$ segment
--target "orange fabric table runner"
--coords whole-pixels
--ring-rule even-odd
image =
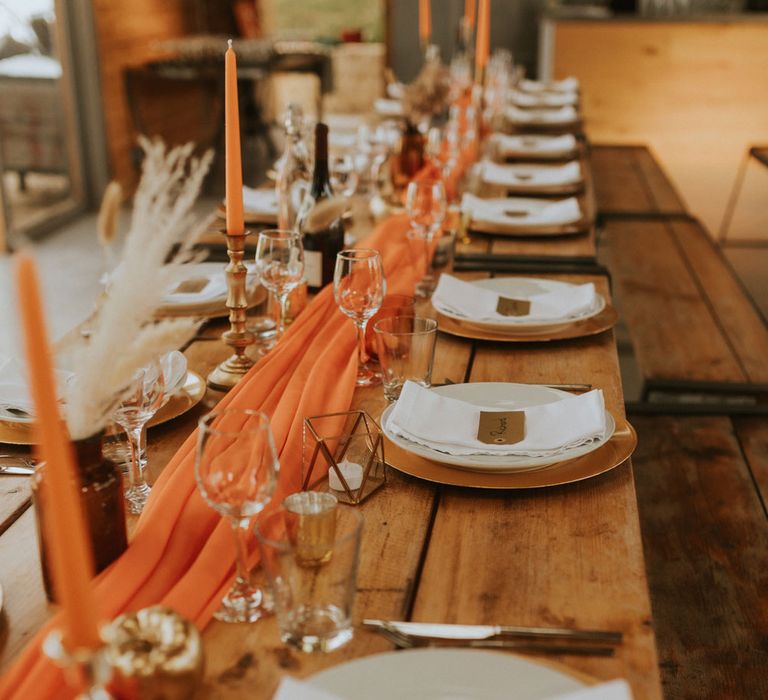
[[[207,624],[234,576],[234,554],[229,523],[204,502],[195,485],[194,466],[197,431],[193,432],[171,460],[156,483],[128,550],[97,579],[96,591],[104,620],[110,620],[124,612],[159,603],[169,606],[202,627]],[[286,333],[279,345],[251,369],[248,375],[219,403],[218,408],[230,407],[253,408],[269,414],[281,465],[274,502],[280,502],[285,495],[300,489],[302,465],[302,428],[304,416],[349,410],[354,392],[357,361],[353,323],[337,309],[330,286],[319,294]],[[59,669],[41,653],[41,641],[58,622],[57,615],[33,638],[0,683],[0,699],[22,700],[72,697]],[[381,250],[389,293],[412,293],[418,274],[412,267],[405,234],[409,222],[404,215],[396,215],[385,221],[360,245]]]

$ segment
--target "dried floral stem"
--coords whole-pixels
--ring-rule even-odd
[[[140,143],[145,153],[140,184],[135,196],[132,219],[119,262],[110,282],[108,293],[98,311],[89,339],[81,341],[72,353],[74,380],[68,385],[65,397],[67,422],[71,436],[76,439],[86,437],[104,427],[120,394],[136,370],[169,350],[177,348],[193,336],[200,323],[199,319],[181,318],[154,323],[154,314],[173,279],[177,277],[179,266],[195,259],[190,250],[202,228],[191,212],[212,158],[210,150],[202,158],[192,157],[193,143],[167,150],[162,142],[141,138]],[[179,252],[168,262],[171,251],[178,244]]]

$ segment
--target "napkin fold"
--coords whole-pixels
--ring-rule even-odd
[[[207,303],[226,296],[227,292],[227,281],[222,267],[215,271],[211,268],[195,267],[186,271],[183,265],[180,269],[180,276],[172,285],[162,300],[162,305],[190,305]]]
[[[569,224],[579,221],[583,216],[578,200],[574,197],[557,201],[535,200],[511,197],[507,198],[483,199],[466,192],[462,198],[461,211],[470,215],[473,225],[485,222],[517,228],[524,227],[534,227]]]
[[[164,389],[165,395],[169,397],[178,392],[185,383],[187,375],[187,358],[179,351],[171,351],[160,357],[160,365],[163,373]]]
[[[393,117],[400,116],[404,114],[402,102],[398,99],[393,99],[377,98],[374,102],[374,108],[377,113],[384,116],[389,116]]]
[[[551,291],[529,296],[515,295],[514,299],[525,299],[531,303],[530,312],[523,316],[504,316],[496,311],[499,299],[502,295],[490,289],[461,280],[445,273],[441,275],[433,296],[434,305],[439,308],[441,306],[475,321],[501,321],[509,323],[528,323],[538,321],[556,321],[563,320],[583,314],[595,307],[597,300],[594,284],[572,285]]]
[[[569,105],[558,108],[546,109],[524,109],[511,105],[506,108],[505,115],[510,122],[518,124],[534,124],[538,123],[554,125],[559,124],[570,124],[578,120],[578,114],[576,110],[573,106]]]
[[[497,133],[491,136],[496,145],[497,151],[501,156],[528,155],[554,155],[562,153],[571,153],[576,149],[577,143],[574,134],[567,134],[555,136],[537,135],[509,135]]]
[[[552,165],[532,164],[528,165],[508,164],[500,164],[489,161],[482,161],[482,176],[484,181],[488,183],[512,188],[521,187],[531,187],[567,185],[580,183],[582,179],[581,167],[579,161],[572,161],[562,165]]]
[[[15,413],[20,411],[32,418],[34,406],[30,392],[24,363],[12,357],[0,358],[0,419],[3,413],[7,413],[6,418],[10,417],[25,418]],[[55,369],[54,373],[57,384],[57,395],[61,399],[66,384],[74,374],[64,370]]]
[[[275,217],[278,213],[278,203],[276,190],[273,188],[260,188],[256,189],[247,186],[243,186],[243,206],[245,211],[251,215],[263,215],[267,217]]]
[[[515,89],[511,89],[507,94],[507,99],[511,104],[519,107],[532,108],[553,108],[568,106],[576,106],[578,102],[578,94],[574,92],[543,92],[533,93]]]
[[[575,77],[571,76],[561,80],[553,81],[542,81],[527,79],[522,79],[517,87],[526,92],[574,92],[579,90],[579,80]]]
[[[453,455],[480,455],[548,457],[602,438],[606,432],[605,410],[602,390],[595,390],[542,405],[526,407],[511,400],[508,407],[483,407],[439,394],[407,380],[388,418],[386,428],[394,434],[437,451]],[[493,412],[510,411],[525,411],[525,436],[520,442],[510,445],[487,444],[477,439],[481,411]]]

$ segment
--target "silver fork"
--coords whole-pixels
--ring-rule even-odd
[[[613,656],[614,651],[613,647],[605,646],[593,646],[574,644],[535,643],[523,641],[493,639],[471,640],[431,640],[413,636],[403,632],[386,623],[382,623],[376,630],[400,648],[405,649],[432,646],[478,648],[507,649],[526,653],[580,655]]]

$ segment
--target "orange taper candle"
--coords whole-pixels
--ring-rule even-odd
[[[52,566],[54,589],[63,613],[63,637],[66,648],[71,651],[79,648],[94,649],[102,645],[98,628],[99,620],[92,585],[94,566],[78,491],[73,450],[59,412],[51,357],[44,321],[36,265],[30,257],[22,254],[17,258],[17,286],[30,386],[35,408],[35,433],[41,459],[46,462],[42,488],[47,502],[44,537]]]
[[[465,21],[467,25],[470,29],[474,28],[475,24],[476,13],[477,7],[477,0],[465,0],[465,8],[464,15]]]
[[[475,63],[475,67],[477,79],[481,78],[483,70],[487,66],[490,44],[490,0],[480,0],[478,14],[476,42]]]
[[[226,172],[226,223],[227,233],[231,235],[244,235],[243,195],[238,98],[237,85],[237,73],[236,56],[230,39],[225,54],[225,150]]]
[[[422,46],[425,47],[429,45],[431,37],[431,11],[430,0],[419,0],[419,35]]]

